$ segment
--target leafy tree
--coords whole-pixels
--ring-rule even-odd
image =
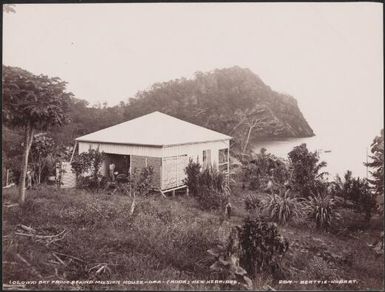
[[[355,207],[356,211],[363,213],[365,217],[364,217],[367,224],[370,220],[374,212],[377,208],[376,194],[372,193],[370,190],[369,184],[367,180],[363,179],[361,180],[358,178],[355,182],[353,186],[353,189],[357,189],[358,190],[354,192],[359,195],[354,199]]]
[[[6,128],[3,123],[2,130],[2,138],[3,136],[2,143],[2,169],[4,170],[6,169],[10,171],[11,178],[10,182],[18,182],[20,175],[20,171],[22,163],[23,143],[23,132],[18,130],[11,129],[7,127]]]
[[[69,115],[72,122],[59,129],[54,128],[50,131],[50,135],[54,138],[56,144],[64,146],[73,146],[75,138],[122,122],[126,120],[123,116],[124,108],[120,107],[122,105],[104,108],[93,107],[89,105],[87,101],[75,98],[71,98],[69,105]]]
[[[246,153],[247,148],[249,144],[250,137],[253,130],[261,130],[265,127],[267,126],[266,120],[267,122],[268,118],[269,117],[265,114],[268,112],[265,107],[257,106],[254,110],[250,112],[246,109],[246,113],[242,114],[246,117],[241,119],[246,121],[242,122],[247,126],[246,136],[243,143],[242,153]]]
[[[348,170],[345,174],[343,180],[337,175],[335,179],[331,185],[331,193],[336,196],[340,197],[344,199],[344,206],[352,209],[365,215],[365,221],[369,221],[373,213],[377,206],[376,198],[376,194],[372,193],[367,179],[356,178],[352,176],[352,172]]]
[[[51,78],[45,75],[35,75],[25,70],[15,67],[3,66],[3,74],[2,78],[3,88],[3,122],[10,127],[21,128],[24,130],[24,147],[22,165],[19,188],[19,201],[22,205],[25,201],[25,181],[29,155],[35,131],[40,130],[47,130],[49,127],[62,125],[67,119],[68,102],[72,94],[66,92],[66,83],[62,81],[57,77]]]
[[[321,172],[322,168],[326,167],[327,164],[324,161],[320,162],[317,152],[310,152],[307,148],[306,144],[304,143],[298,146],[297,146],[290,152],[288,154],[289,161],[292,172],[291,183],[293,184],[294,190],[298,192],[302,197],[306,197],[312,194],[317,192],[324,187],[324,183],[323,179],[327,172]]]
[[[98,174],[102,164],[103,158],[103,152],[99,152],[99,149],[89,149],[88,152],[83,152],[78,155],[76,155],[71,163],[72,170],[74,171],[78,180],[78,185],[83,188],[86,187],[94,188],[94,187],[98,188],[98,184],[99,180]]]
[[[352,208],[357,212],[363,213],[365,217],[365,222],[369,222],[370,218],[377,207],[376,196],[375,194],[371,192],[369,184],[367,179],[363,179],[359,178],[351,178],[351,184],[350,188],[345,196],[350,200],[353,204]]]
[[[252,155],[252,159],[243,166],[243,170],[244,180],[249,182],[249,189],[263,189],[266,185],[269,180],[272,176],[274,180],[278,185],[282,186],[289,180],[290,174],[289,170],[285,162],[281,159],[272,154],[267,152],[266,148],[262,148],[258,154]]]
[[[342,197],[344,200],[345,206],[348,200],[352,197],[353,181],[352,173],[349,169],[345,174],[343,179],[337,174],[334,181],[333,181],[331,185],[332,191],[334,195]]]
[[[369,172],[373,178],[368,179],[369,182],[374,193],[379,196],[384,196],[384,132],[382,128],[380,136],[375,137],[371,145],[371,151],[372,155],[370,157],[372,161],[364,164],[373,170]]]
[[[33,141],[31,147],[31,159],[34,170],[36,175],[35,180],[37,184],[41,184],[42,173],[44,169],[48,164],[48,157],[53,154],[55,148],[55,144],[52,138],[47,135],[47,133],[41,133],[34,135]]]

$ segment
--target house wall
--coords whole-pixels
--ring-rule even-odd
[[[153,168],[154,174],[152,183],[155,188],[160,188],[161,186],[161,174],[162,160],[161,158],[151,157],[139,156],[133,155],[131,156],[130,157],[130,163],[131,173],[133,172],[135,168],[139,169],[139,170],[145,167],[150,166]]]
[[[110,154],[131,155],[131,160],[133,156],[153,158],[160,158],[162,154],[162,147],[144,146],[123,145],[117,144],[96,143],[92,142],[82,142],[78,141],[78,153],[86,152],[90,149],[97,149],[99,146],[99,151],[105,153]],[[101,166],[100,173],[105,176],[109,176],[109,165],[110,163],[108,157],[104,161]],[[138,165],[140,164],[137,160]],[[156,181],[160,181],[160,179]]]
[[[174,187],[178,187],[183,185],[183,179],[185,178],[184,169],[190,159],[197,161],[202,164],[203,150],[211,150],[211,165],[218,167],[219,151],[221,149],[229,148],[229,139],[223,141],[219,141],[199,143],[160,147],[123,145],[98,143],[79,142],[79,153],[83,152],[87,152],[89,148],[96,149],[99,145],[99,151],[113,154],[130,155],[130,165],[131,171],[135,168],[141,169],[146,166],[152,166],[154,171],[154,176],[153,183],[162,190]],[[100,172],[108,174],[108,163],[104,163]],[[165,170],[169,172],[167,176],[161,177]],[[175,180],[171,177],[175,175]]]
[[[197,161],[202,164],[202,160],[203,150],[211,149],[211,164],[217,166],[219,158],[219,150],[222,149],[229,148],[229,140],[223,140],[225,141],[220,141],[200,143],[192,144],[180,145],[164,147],[163,150],[163,157],[167,157],[183,155],[187,154],[189,158],[193,159],[193,161]]]
[[[181,145],[169,146],[163,148],[162,169],[162,173],[172,173],[172,175],[164,175],[161,181],[163,190],[183,186],[183,181],[186,176],[184,170],[190,159],[201,164],[202,165],[203,150],[211,150],[211,165],[216,167],[218,170],[219,150],[229,148],[229,140],[226,141],[219,141]]]
[[[161,182],[162,190],[172,189],[184,185],[184,180],[186,176],[185,173],[185,169],[188,164],[188,155],[182,155],[180,156],[176,156],[166,157],[162,158],[162,169],[161,174],[162,172]]]
[[[130,155],[134,155],[152,157],[162,157],[162,147],[148,146],[142,146],[114,144],[99,143],[91,142],[79,142],[78,153],[86,152],[90,149],[97,149],[99,146],[99,151],[101,152],[113,154]]]
[[[79,142],[79,153],[86,152],[90,149],[95,149],[99,146],[99,151],[112,154],[131,155],[151,157],[167,157],[183,155],[187,154],[189,158],[202,163],[202,156],[203,150],[211,149],[211,163],[217,165],[218,163],[219,154],[218,153],[219,149],[229,148],[229,140],[223,140],[225,141],[220,141],[200,143],[180,145],[160,147],[148,146],[138,146],[114,144],[110,144],[89,142]]]

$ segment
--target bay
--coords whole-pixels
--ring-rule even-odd
[[[305,143],[310,151],[317,151],[321,160],[327,163],[326,171],[329,172],[329,177],[334,178],[336,174],[343,175],[347,170],[351,170],[354,176],[367,177],[368,171],[364,164],[367,160],[367,154],[370,154],[370,145],[376,134],[372,131],[368,132],[353,131],[337,132],[321,132],[315,136],[306,138],[294,138],[277,140],[263,141],[257,142],[253,144],[253,152],[259,152],[261,148],[266,148],[267,151],[279,157],[286,159],[289,152],[296,146]]]

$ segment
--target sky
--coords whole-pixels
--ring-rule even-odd
[[[250,69],[274,90],[292,95],[297,99],[300,109],[316,133],[328,132],[331,136],[349,132],[352,137],[358,132],[364,132],[373,137],[383,126],[383,40],[382,5],[377,3],[148,3],[132,4],[19,4],[15,6],[16,13],[5,13],[3,20],[3,64],[20,67],[33,73],[59,77],[68,82],[68,90],[91,104],[107,101],[110,106],[133,97],[137,91],[149,88],[152,84],[182,77],[192,77],[195,71],[207,71],[236,65]]]

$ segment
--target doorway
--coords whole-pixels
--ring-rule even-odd
[[[109,154],[108,154],[106,154],[106,169],[108,172],[109,168],[109,165],[113,163],[114,165],[115,163],[115,171],[119,174],[123,174],[128,176],[130,172],[130,155]]]

